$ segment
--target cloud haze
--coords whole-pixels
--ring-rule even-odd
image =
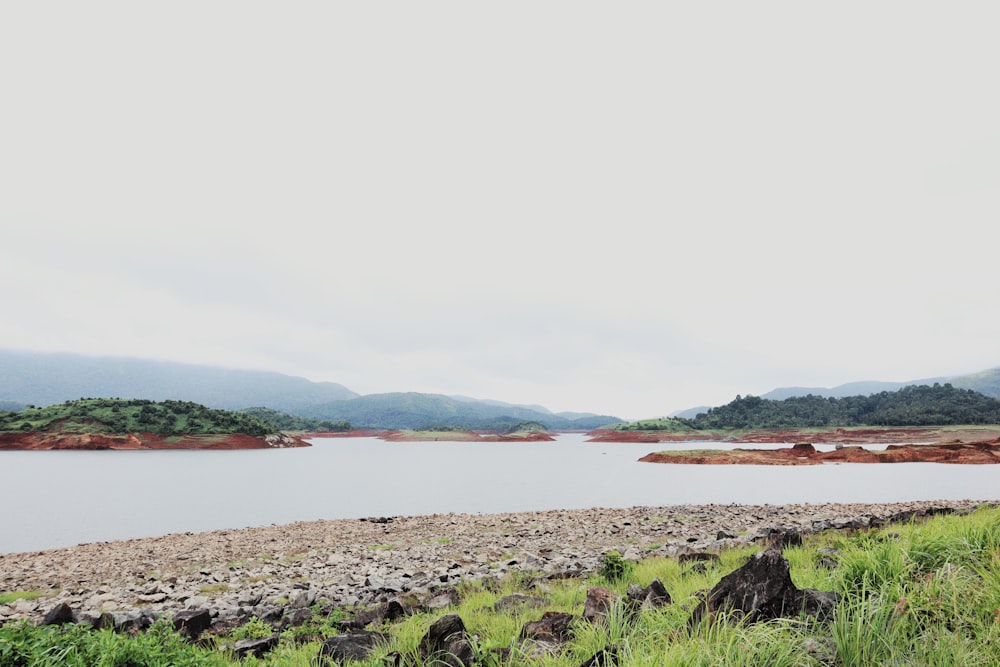
[[[146,357],[277,371],[340,382],[357,392],[430,391],[644,418],[787,385],[831,385],[861,379],[903,380],[980,370],[1000,364],[1000,284],[995,271],[995,231],[1000,205],[1000,90],[994,83],[1000,47],[994,32],[1000,12],[992,3],[694,3],[506,3],[486,7],[464,3],[300,4],[178,2],[160,6],[100,2],[0,7],[0,60],[5,82],[0,139],[0,280],[5,316],[0,322],[0,346]]]

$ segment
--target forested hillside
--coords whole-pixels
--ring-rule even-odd
[[[277,430],[286,431],[309,431],[342,432],[352,430],[352,425],[343,419],[338,421],[306,418],[291,415],[265,407],[246,408],[241,412],[257,418],[274,426]]]
[[[745,428],[784,428],[862,426],[936,426],[970,424],[1000,424],[1000,400],[970,390],[957,388],[949,384],[908,386],[893,392],[885,391],[867,396],[828,398],[812,395],[775,400],[752,396],[739,397],[727,405],[714,408],[691,419],[681,420],[694,429]]]
[[[120,434],[150,432],[162,435],[203,434],[229,434],[238,433],[256,436],[262,436],[277,430],[273,425],[249,414],[208,408],[192,402],[174,401],[155,402],[143,399],[109,399],[100,398],[76,400],[40,408],[30,407],[18,412],[0,412],[0,431],[85,433]]]
[[[507,430],[527,421],[538,422],[550,430],[573,429],[588,430],[617,422],[621,419],[605,415],[597,415],[565,417],[559,414],[545,413],[519,406],[457,400],[443,395],[416,393],[399,393],[373,394],[349,400],[333,402],[304,409],[299,413],[310,418],[347,421],[357,428],[388,429],[424,429],[443,426],[454,426],[483,430]]]

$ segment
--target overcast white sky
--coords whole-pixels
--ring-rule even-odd
[[[1000,365],[1000,278],[996,238],[1000,209],[1000,4],[966,2],[502,2],[257,3],[256,2],[3,3],[0,15],[0,347],[132,356],[276,371],[342,383],[357,392],[416,391],[458,394],[639,419],[791,385],[830,386],[859,379],[903,380],[976,371]]]

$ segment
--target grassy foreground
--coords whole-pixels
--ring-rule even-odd
[[[518,665],[578,667],[610,643],[618,646],[621,666],[741,666],[1000,665],[1000,509],[982,509],[966,516],[939,516],[925,522],[854,533],[830,532],[805,538],[803,546],[784,550],[796,587],[838,591],[843,597],[832,619],[821,624],[800,617],[750,625],[717,620],[688,629],[688,619],[701,591],[711,589],[721,577],[742,565],[755,548],[725,550],[719,562],[684,566],[675,559],[649,558],[631,566],[609,567],[587,580],[545,581],[529,589],[531,578],[523,577],[459,586],[461,603],[447,610],[412,615],[377,628],[393,637],[391,644],[379,649],[365,665],[384,665],[390,651],[412,656],[430,625],[446,613],[458,613],[473,636],[483,665],[499,667]],[[311,624],[283,632],[278,647],[263,658],[236,659],[231,649],[235,639],[275,634],[265,623],[256,620],[225,635],[212,635],[192,645],[163,624],[135,637],[73,626],[62,629],[16,624],[0,628],[0,666],[58,665],[107,667],[184,665],[315,666],[322,638],[338,634],[337,622],[346,616],[339,610],[329,615],[316,614]],[[588,586],[606,586],[624,595],[630,583],[645,585],[658,578],[673,598],[673,605],[645,610],[631,624],[613,610],[606,623],[576,622],[573,640],[552,654],[539,653],[517,640],[523,625],[549,610],[581,614]],[[545,607],[507,612],[494,611],[494,602],[513,592],[546,598]],[[511,649],[507,658],[490,650]]]

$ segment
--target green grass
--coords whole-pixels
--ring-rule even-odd
[[[664,417],[665,418],[639,420],[634,422],[614,424],[613,429],[617,431],[652,431],[683,432],[694,431],[689,424],[680,419]]]
[[[46,591],[38,590],[28,590],[26,591],[0,592],[0,605],[9,604],[17,600],[34,600],[47,595]]]
[[[486,667],[576,667],[609,644],[617,644],[622,667],[698,666],[857,667],[875,665],[1000,665],[1000,509],[983,509],[966,516],[943,516],[922,522],[853,533],[830,532],[806,538],[804,546],[784,550],[796,587],[836,591],[844,597],[830,620],[822,624],[803,617],[753,624],[719,618],[688,628],[688,617],[702,594],[757,551],[751,546],[721,551],[719,562],[703,562],[696,568],[668,558],[651,557],[621,569],[614,560],[604,573],[584,580],[551,580],[528,588],[533,576],[524,572],[493,583],[462,582],[458,587],[461,603],[442,612],[418,613],[378,628],[394,638],[362,665],[376,667],[393,650],[412,657],[429,626],[447,612],[461,616]],[[0,627],[0,665],[228,665],[238,665],[229,648],[237,638],[272,635],[273,628],[257,620],[243,627],[192,646],[164,627],[134,638],[73,628],[43,629],[22,625]],[[592,624],[577,620],[574,640],[550,653],[538,653],[518,640],[523,625],[550,610],[581,615],[589,586],[605,586],[624,596],[630,584],[646,585],[658,578],[670,593],[674,603],[658,609],[645,609],[630,623],[620,605],[614,607],[605,623]],[[243,664],[253,667],[314,665],[321,639],[337,633],[343,609],[329,616],[317,612],[309,625],[282,632],[280,647],[263,659],[248,658]],[[544,607],[496,612],[493,604],[511,592],[545,598]],[[834,567],[818,547],[835,547]],[[494,650],[509,649],[510,657],[502,662]]]

